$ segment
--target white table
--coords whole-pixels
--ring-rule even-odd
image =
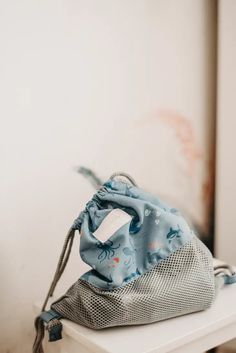
[[[73,323],[67,320],[62,320],[63,326],[63,340],[57,342],[48,344],[49,352],[74,353],[159,353],[164,353],[168,352],[175,353],[195,353],[202,352],[217,346],[236,337],[236,284],[225,286],[220,292],[216,300],[211,308],[205,311],[167,320],[153,324],[129,327],[112,328],[99,331],[92,330],[82,326]],[[38,309],[40,305],[36,305]]]

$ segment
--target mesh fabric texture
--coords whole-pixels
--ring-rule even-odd
[[[50,306],[64,317],[76,323],[95,329],[101,329],[114,326],[145,324],[162,320],[173,317],[206,309],[211,305],[215,297],[215,286],[212,259],[212,255],[203,243],[197,238],[193,236],[193,239],[160,263],[147,273],[142,275],[136,279],[122,287],[111,290],[102,290],[80,279],[70,287],[66,294]]]

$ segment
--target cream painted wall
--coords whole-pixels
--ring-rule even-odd
[[[135,176],[139,184],[154,192],[162,194],[185,210],[206,233],[208,228],[208,215],[211,199],[211,158],[212,126],[214,115],[214,1],[196,0],[123,0],[115,1],[105,0],[67,1],[42,0],[0,1],[0,53],[1,181],[0,185],[1,199],[1,267],[1,327],[0,352],[11,353],[29,352],[33,335],[32,324],[33,316],[32,307],[35,300],[44,296],[53,273],[66,231],[93,192],[92,187],[72,170],[75,165],[83,165],[94,168],[104,180],[115,170],[125,170]],[[79,259],[77,241],[72,258],[57,292],[65,290],[84,270]]]
[[[235,68],[236,56],[236,2],[232,0],[219,1],[219,26],[218,35],[219,39],[218,52],[218,101],[217,128],[217,173],[216,196],[216,255],[223,260],[236,265],[235,236],[234,228],[235,214],[235,208],[236,190],[235,186],[236,174],[236,159],[235,155],[236,145],[235,139],[236,123],[235,115],[236,115],[235,95],[236,91],[236,72]]]

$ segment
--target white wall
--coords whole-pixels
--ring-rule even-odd
[[[235,102],[236,84],[236,72],[235,68],[236,56],[236,2],[232,0],[219,1],[219,31],[218,35],[219,39],[218,52],[218,103],[217,126],[217,170],[216,205],[216,254],[223,260],[236,265],[236,257],[235,244],[236,238],[234,230],[235,220],[235,210],[236,190],[235,186],[236,176],[236,155],[235,157],[236,143],[235,135],[236,127],[236,106]]]
[[[96,0],[76,1],[34,0],[8,1],[0,0],[0,53],[1,181],[0,185],[1,199],[1,267],[1,327],[0,352],[29,353],[33,335],[32,324],[32,305],[35,300],[44,296],[53,273],[66,231],[93,192],[92,187],[71,169],[76,165],[85,165],[97,171],[101,177],[106,178],[115,170],[125,170],[135,176],[139,184],[151,190],[165,195],[187,211],[203,230],[207,231],[211,195],[211,174],[209,149],[212,139],[211,131],[214,112],[214,1],[194,0],[165,1],[161,0]],[[78,259],[78,241],[72,259],[58,291],[62,291],[84,271]]]

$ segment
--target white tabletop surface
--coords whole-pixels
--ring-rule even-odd
[[[116,353],[128,353],[132,352],[137,353],[163,353],[167,352],[182,353],[190,352],[192,353],[204,351],[236,337],[236,307],[235,303],[236,297],[236,283],[222,288],[216,300],[210,309],[205,311],[191,314],[179,317],[152,324],[146,325],[128,327],[112,328],[99,331],[93,330],[73,323],[67,320],[62,320],[63,324],[63,331],[64,335],[92,350],[97,353],[105,352]]]

